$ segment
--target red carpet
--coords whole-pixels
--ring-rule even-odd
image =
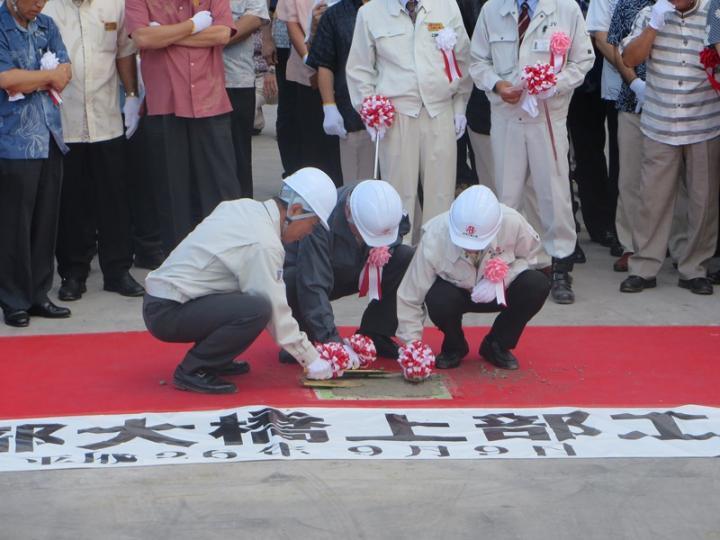
[[[643,407],[691,404],[720,406],[720,327],[536,327],[528,328],[516,352],[522,365],[518,372],[494,372],[489,364],[477,358],[477,348],[487,329],[479,328],[466,329],[473,352],[459,369],[443,371],[454,399],[414,401],[319,401],[312,390],[299,386],[300,369],[277,362],[277,348],[266,334],[243,356],[253,364],[251,374],[236,378],[240,392],[227,396],[209,396],[177,391],[171,385],[173,368],[189,346],[162,343],[143,332],[0,338],[0,359],[3,371],[0,380],[0,419],[110,413],[215,409],[255,404],[283,407],[303,406],[490,407],[543,407],[548,406]],[[439,346],[439,332],[428,329],[426,338],[436,351]],[[382,360],[378,363],[388,369],[398,369],[393,361]]]

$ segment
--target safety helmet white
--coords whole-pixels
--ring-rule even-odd
[[[493,192],[485,186],[476,185],[468,188],[461,193],[452,204],[448,215],[450,236],[452,243],[464,249],[476,251],[485,249],[496,236],[500,228],[502,220],[502,211],[499,203]]]
[[[399,224],[402,218],[403,211],[400,197],[396,190],[387,182],[380,180],[366,180],[361,182],[352,190],[349,200],[352,221],[367,245],[371,247],[388,246],[397,240]]]
[[[283,180],[284,184],[300,197],[304,200],[302,201],[297,201],[306,203],[310,210],[318,217],[324,228],[329,230],[328,220],[331,213],[337,203],[337,192],[336,187],[328,175],[321,170],[316,168],[308,167],[299,170]],[[294,201],[285,201],[292,205]]]

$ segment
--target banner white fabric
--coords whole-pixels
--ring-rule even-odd
[[[248,406],[232,409],[211,411],[84,416],[0,421],[0,471],[88,468],[268,460],[275,459],[459,459],[661,457],[720,457],[720,409],[700,406],[686,406],[669,409],[593,408],[414,409],[410,408],[320,408],[277,409],[264,406]]]

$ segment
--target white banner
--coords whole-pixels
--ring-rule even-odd
[[[274,409],[263,405],[216,411],[129,414],[31,419],[0,421],[0,471],[112,467],[269,460],[274,459],[475,459],[520,458],[694,457],[720,457],[720,409],[700,406],[687,406],[670,409],[581,408],[483,409],[320,408]]]

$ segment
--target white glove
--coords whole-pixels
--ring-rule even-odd
[[[635,109],[635,113],[639,113],[644,105],[645,96],[646,82],[638,77],[631,82],[629,86],[636,96],[637,104]]]
[[[155,21],[151,21],[148,26],[151,27],[157,27],[161,26],[161,24]]]
[[[455,129],[456,139],[460,139],[463,135],[466,129],[467,123],[467,119],[465,115],[456,114],[454,117],[454,123]]]
[[[349,344],[346,338],[344,346],[345,351],[348,353],[350,361],[350,369],[358,369],[360,366],[360,360],[357,354]]]
[[[130,139],[137,129],[140,118],[139,113],[141,106],[140,98],[135,96],[126,97],[125,102],[123,107],[124,123],[126,130],[126,138]]]
[[[194,26],[192,34],[195,34],[204,30],[210,27],[213,23],[213,18],[210,11],[205,10],[196,13],[191,19]]]
[[[536,96],[540,99],[546,100],[552,98],[557,92],[557,88],[558,87],[554,86],[540,93]]]
[[[309,364],[306,369],[306,377],[309,379],[315,379],[319,380],[332,378],[333,374],[331,364],[325,360],[318,358]]]
[[[489,280],[482,278],[474,287],[471,294],[471,300],[476,303],[489,303],[496,300],[496,284],[489,281]]]
[[[665,25],[665,20],[666,14],[675,10],[675,6],[668,1],[670,0],[657,0],[653,6],[651,11],[651,15],[649,25],[656,30],[662,29]]]
[[[334,104],[329,105],[323,105],[324,118],[323,123],[323,129],[327,135],[336,136],[345,139],[347,136],[347,132],[345,128],[343,119],[339,112],[338,107]]]
[[[376,141],[376,137],[382,140],[384,136],[386,131],[386,127],[377,128],[379,129],[373,128],[371,128],[366,126],[366,130],[369,134],[372,141],[374,142]]]

